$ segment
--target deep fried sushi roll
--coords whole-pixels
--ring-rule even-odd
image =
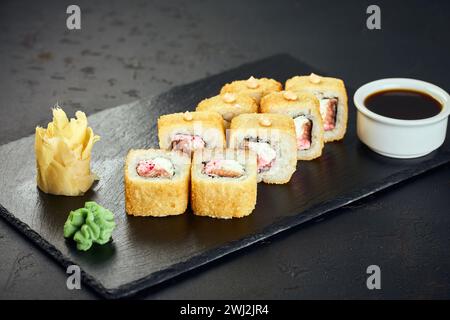
[[[296,169],[297,157],[297,152],[295,128],[293,119],[287,115],[279,114],[243,114],[236,117],[232,120],[229,140],[230,148],[243,149],[249,149],[255,152],[257,156],[258,182],[262,181],[266,183],[280,184],[287,183]]]
[[[203,149],[194,152],[193,160],[191,170],[191,206],[195,215],[207,216],[226,219],[236,217],[243,217],[249,215],[255,208],[257,193],[257,165],[256,156],[253,152],[248,150],[220,149]]]
[[[295,93],[291,91],[283,91],[269,94],[262,98],[261,103],[261,113],[274,113],[285,114],[293,118],[295,126],[297,145],[297,160],[310,160],[321,156],[324,143],[324,132],[322,120],[319,109],[319,101],[312,93],[302,92]]]
[[[282,90],[282,84],[277,81],[273,79],[265,78],[261,78],[257,79],[252,76],[246,80],[242,80],[234,81],[223,86],[220,93],[223,94],[228,92],[237,93],[241,93],[249,96],[253,98],[258,105],[262,97],[270,93]]]
[[[320,112],[323,120],[324,130],[324,141],[328,142],[337,140],[341,140],[344,136],[346,131],[348,115],[347,95],[344,82],[340,79],[319,76],[312,73],[310,76],[296,76],[286,81],[285,89],[296,92],[300,91],[304,91],[312,93],[319,99],[320,107]]]
[[[125,171],[125,200],[126,212],[131,215],[142,216],[153,216],[157,217],[182,214],[186,211],[188,203],[189,193],[190,169],[191,161],[189,156],[179,151],[169,151],[157,149],[152,149],[144,150],[130,150],[126,158]]]
[[[225,137],[222,117],[216,112],[199,112],[190,112],[170,114],[161,116],[158,120],[158,129],[159,145],[161,149],[170,150],[179,150],[190,155],[195,149],[210,148],[223,148],[225,145]]]
[[[198,111],[211,111],[218,112],[223,117],[224,127],[229,128],[231,120],[236,116],[240,114],[247,113],[254,113],[258,112],[258,107],[254,100],[250,97],[244,94],[227,92],[204,100],[199,103],[196,109]]]

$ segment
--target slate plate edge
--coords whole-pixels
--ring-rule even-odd
[[[450,152],[444,152],[440,159],[433,159],[424,162],[414,168],[397,173],[369,185],[353,193],[320,204],[305,211],[303,215],[295,214],[270,225],[259,232],[247,237],[230,242],[220,247],[205,252],[161,271],[153,273],[147,276],[116,288],[106,288],[97,280],[81,268],[81,281],[103,297],[109,299],[116,299],[130,297],[144,290],[214,261],[273,236],[314,219],[332,211],[405,181],[450,162]],[[70,265],[76,264],[64,255],[54,246],[43,238],[26,224],[18,219],[0,204],[0,215],[46,253],[56,260],[59,264],[66,268]]]
[[[92,276],[81,269],[82,282],[90,287],[104,298],[115,299],[130,297],[144,290],[216,260],[287,230],[312,220],[332,211],[395,185],[401,182],[406,181],[423,173],[450,162],[450,152],[440,150],[441,154],[437,158],[426,161],[413,168],[394,174],[360,189],[352,194],[348,194],[320,204],[302,212],[291,212],[292,215],[273,223],[255,234],[228,243],[221,246],[192,257],[184,262],[177,263],[165,269],[115,288],[107,288]],[[0,204],[0,215],[14,227],[65,268],[70,265],[76,264],[49,242],[43,238],[26,224],[17,218]],[[248,62],[230,70],[238,69],[249,65],[283,57],[296,60],[298,59],[286,53],[281,53],[256,61]],[[28,136],[4,144],[7,145],[28,138]],[[203,79],[187,83],[193,85],[200,83]],[[186,85],[182,84],[174,87],[169,91],[175,90]],[[156,97],[168,92],[163,92]]]
[[[189,271],[221,258],[227,255],[245,248],[276,235],[282,232],[310,221],[332,211],[367,197],[378,192],[386,189],[450,162],[450,152],[445,152],[439,160],[433,159],[422,163],[416,167],[389,176],[384,179],[371,184],[353,193],[322,203],[303,212],[304,216],[297,213],[272,224],[255,234],[228,243],[220,247],[205,252],[180,263],[175,264],[169,268],[142,278],[121,286],[116,289],[108,289],[107,295],[111,298],[122,298],[131,296],[151,287],[164,282]]]

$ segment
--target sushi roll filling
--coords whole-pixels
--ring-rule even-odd
[[[206,144],[204,140],[201,137],[197,135],[181,134],[175,134],[172,139],[171,146],[173,151],[174,150],[179,150],[185,153],[190,154],[193,150],[205,148]]]
[[[237,178],[242,177],[245,173],[245,169],[238,161],[230,159],[217,159],[215,160],[211,160],[203,163],[203,168],[202,173],[211,177],[220,177]]]
[[[147,178],[170,178],[174,176],[175,170],[173,164],[169,159],[161,157],[156,157],[156,158],[144,160],[140,160],[136,166],[136,171],[139,176]]]
[[[257,156],[257,163],[258,173],[269,171],[272,167],[275,161],[277,154],[274,148],[270,144],[270,142],[261,139],[257,137],[257,138],[250,137],[244,139],[242,148],[249,149],[255,152]]]
[[[309,119],[304,115],[301,115],[294,118],[295,129],[297,138],[297,149],[300,150],[306,150],[310,148],[311,146],[312,121]]]
[[[324,97],[320,99],[320,113],[322,117],[324,125],[324,130],[326,131],[330,131],[334,129],[336,124],[336,116],[337,112],[338,98],[334,97]]]

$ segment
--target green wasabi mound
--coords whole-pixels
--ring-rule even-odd
[[[67,220],[64,225],[64,237],[69,238],[73,236],[73,238],[77,243],[77,249],[84,251],[90,249],[93,243],[104,244],[108,242],[111,238],[112,232],[116,225],[114,221],[114,216],[112,212],[92,201],[86,202],[84,207],[70,212]]]

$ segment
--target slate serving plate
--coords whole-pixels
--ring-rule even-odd
[[[102,178],[84,197],[66,197],[46,195],[36,188],[35,181],[34,136],[27,137],[0,147],[0,214],[39,247],[44,250],[65,267],[74,263],[81,267],[83,282],[106,298],[126,297],[280,232],[315,218],[339,207],[362,198],[450,161],[450,148],[448,138],[440,149],[425,157],[411,160],[397,160],[382,157],[370,151],[358,141],[355,131],[355,108],[350,101],[354,91],[348,88],[350,107],[348,132],[344,141],[327,144],[322,158],[309,162],[301,162],[290,183],[278,186],[259,184],[258,189],[258,203],[253,215],[243,219],[225,221],[193,216],[189,211],[185,215],[166,218],[127,217],[124,210],[123,172],[124,158],[129,148],[143,148],[157,145],[156,121],[159,115],[194,109],[196,104],[202,99],[216,94],[224,83],[237,79],[245,79],[251,75],[272,77],[284,82],[288,78],[297,74],[321,73],[287,55],[279,55],[243,66],[190,84],[177,87],[161,95],[103,111],[88,117],[93,130],[103,138],[94,148],[92,168]],[[117,225],[112,242],[102,246],[95,246],[87,252],[78,252],[73,242],[63,239],[63,225],[70,210],[82,207],[87,200],[94,200],[115,212]]]

